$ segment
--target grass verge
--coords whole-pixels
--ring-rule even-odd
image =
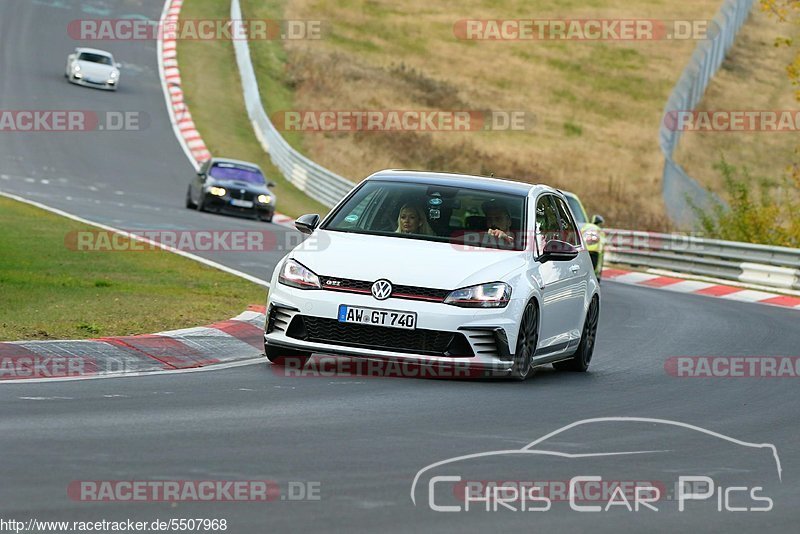
[[[244,103],[240,79],[232,43],[224,40],[180,40],[178,44],[178,59],[185,98],[197,127],[212,154],[254,162],[259,164],[272,181],[277,183],[278,211],[294,217],[307,213],[327,214],[328,208],[310,198],[287,181],[273,164],[255,137]],[[182,7],[181,20],[213,20],[230,18],[230,2],[226,0],[188,0]],[[269,85],[260,87],[262,91],[275,92],[276,88]]]
[[[147,333],[206,324],[235,316],[251,304],[265,302],[265,288],[165,251],[124,252],[74,251],[65,244],[66,235],[74,231],[90,231],[94,228],[6,198],[0,198],[0,288],[0,340],[61,339],[78,339]]]

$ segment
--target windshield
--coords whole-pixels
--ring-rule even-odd
[[[79,55],[78,60],[102,64],[111,66],[113,63],[113,59],[108,56],[97,54],[84,52]]]
[[[374,181],[367,182],[352,195],[322,228],[329,230],[462,244],[484,248],[498,248],[512,250],[525,250],[525,215],[526,197],[497,193],[469,188],[410,183]]]
[[[228,180],[239,181],[261,185],[265,184],[265,178],[259,169],[252,167],[237,164],[227,163],[214,163],[209,173],[211,177],[221,180]]]
[[[585,213],[580,203],[576,197],[569,195],[565,195],[571,210],[575,219],[578,224],[584,224],[588,221]]]

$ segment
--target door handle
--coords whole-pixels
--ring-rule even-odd
[[[580,270],[580,266],[576,264],[571,266],[570,266],[569,270],[574,274],[578,272]]]

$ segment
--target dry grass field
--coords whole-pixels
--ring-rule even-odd
[[[791,62],[794,52],[788,47],[774,47],[775,37],[782,36],[800,37],[800,27],[778,24],[764,13],[756,11],[740,34],[726,61],[713,81],[697,109],[704,110],[800,110],[800,104],[794,98],[794,90],[784,72],[784,66]],[[753,178],[765,179],[771,183],[778,183],[786,175],[794,152],[800,144],[797,132],[687,132],[683,136],[676,158],[692,177],[716,191],[722,188],[722,176],[712,168],[723,157],[732,165],[748,168]]]
[[[544,0],[522,1],[389,1],[287,0],[282,9],[261,0],[243,0],[245,17],[321,20],[325,29],[322,40],[253,42],[252,47],[268,112],[283,110],[462,110],[520,110],[534,113],[538,120],[532,130],[496,132],[389,132],[311,133],[290,137],[291,142],[315,160],[349,178],[358,179],[378,169],[389,167],[421,168],[488,174],[550,184],[579,193],[590,211],[604,214],[610,226],[658,229],[666,226],[660,195],[662,160],[656,137],[665,101],[696,44],[693,40],[627,41],[512,41],[458,40],[453,25],[460,19],[550,18],[695,20],[712,18],[721,0],[644,1],[597,0],[590,2]]]

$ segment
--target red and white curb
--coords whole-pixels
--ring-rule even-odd
[[[248,310],[234,318],[206,326],[161,332],[155,334],[113,337],[83,340],[0,342],[0,383],[39,380],[63,380],[136,375],[193,370],[210,366],[218,367],[244,363],[263,356],[263,333],[265,314],[265,306],[250,306]]]
[[[181,78],[177,60],[177,29],[180,13],[184,0],[167,0],[161,19],[161,27],[165,29],[159,37],[157,48],[160,75],[169,113],[175,134],[189,158],[197,168],[203,162],[212,157],[195,125],[190,112],[184,100]]]
[[[603,270],[603,279],[621,283],[666,290],[683,293],[707,296],[736,301],[764,304],[800,310],[800,297],[784,295],[709,282],[699,281],[647,273],[608,268]]]
[[[163,90],[173,130],[185,153],[196,169],[200,169],[201,164],[212,157],[193,120],[188,106],[185,101],[180,72],[177,59],[177,30],[170,30],[178,27],[180,14],[184,0],[167,0],[164,7],[161,18],[161,27],[166,29],[159,37],[157,45],[159,72]],[[293,226],[294,218],[275,212],[272,222],[286,226]]]

